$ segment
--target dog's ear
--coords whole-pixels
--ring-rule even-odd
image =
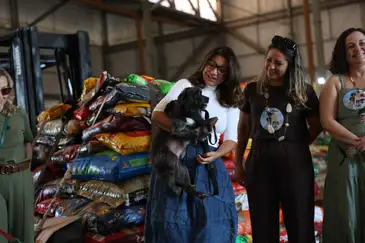
[[[215,126],[218,120],[218,118],[216,117],[212,117],[214,118],[209,118],[208,121],[208,125],[213,126]]]

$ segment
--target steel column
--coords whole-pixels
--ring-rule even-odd
[[[108,70],[108,63],[107,59],[108,57],[106,51],[109,45],[108,36],[108,27],[107,14],[105,11],[101,11],[102,19],[101,17],[102,27],[102,67],[104,70]]]
[[[163,78],[163,79],[167,77],[167,71],[166,66],[167,68],[166,62],[165,45],[164,43],[160,43],[162,44],[157,45],[157,57],[158,73],[159,77]],[[158,23],[158,32],[160,37],[163,37],[164,33],[163,23],[159,22]]]
[[[230,21],[225,23],[226,28],[235,29],[255,25],[262,23],[276,21],[287,18],[288,14],[286,9],[282,9],[284,10],[280,10],[267,13],[243,18]],[[356,3],[360,3],[364,0],[326,0],[320,2],[321,9],[330,9],[345,6]],[[293,16],[298,16],[304,14],[304,6],[299,6],[297,7],[293,7]]]
[[[361,16],[362,28],[365,29],[365,2],[361,2],[363,3],[360,3],[360,14]]]
[[[313,45],[311,33],[310,18],[309,0],[303,0],[304,16],[305,27],[306,39],[307,49],[308,69],[309,73],[311,82],[313,85],[315,82],[315,70],[313,52]]]
[[[53,13],[62,7],[70,1],[71,0],[63,0],[61,1],[52,7],[44,13],[28,24],[28,26],[33,26],[35,25]]]
[[[293,11],[292,0],[287,0],[288,10],[289,26],[289,35],[294,41],[295,39],[294,22]]]
[[[145,72],[146,74],[145,59],[145,55],[144,44],[142,26],[141,18],[136,18],[135,21],[137,36],[139,60],[139,72],[144,74]]]
[[[145,74],[153,76],[155,75],[155,56],[155,50],[154,42],[152,34],[152,24],[151,11],[150,4],[148,0],[143,0],[142,7],[142,19],[143,27],[145,38],[146,43],[145,48],[145,59],[146,73],[143,74]]]
[[[322,24],[321,17],[320,0],[312,0],[313,23],[314,29],[316,50],[317,64],[317,77],[321,77],[325,78],[325,73],[324,46],[323,41]]]
[[[14,29],[12,30],[19,28],[20,24],[19,23],[19,17],[18,4],[18,0],[9,0],[10,13],[11,21],[11,29]]]

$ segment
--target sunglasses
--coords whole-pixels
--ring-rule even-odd
[[[285,48],[293,50],[296,50],[297,46],[297,44],[292,40],[291,39],[276,35],[272,38],[271,42],[272,44],[285,47]]]
[[[207,69],[208,68],[210,70],[215,70],[213,69],[217,68],[219,74],[222,75],[226,74],[228,71],[228,67],[224,66],[219,66],[214,60],[210,59],[206,62]]]
[[[9,95],[12,90],[12,88],[10,87],[5,87],[1,89],[1,93],[3,96],[8,95]]]

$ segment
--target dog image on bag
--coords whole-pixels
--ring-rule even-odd
[[[202,114],[206,108],[209,101],[209,97],[204,96],[200,88],[196,87],[188,87],[178,96],[177,100],[172,101],[165,107],[165,112],[170,119],[172,124],[170,133],[162,129],[158,129],[151,146],[151,154],[152,165],[158,175],[164,179],[173,193],[180,196],[184,190],[187,193],[200,197],[204,195],[195,190],[195,186],[191,184],[191,178],[187,167],[183,164],[181,160],[184,156],[188,145],[193,144],[207,140],[209,135],[212,131],[218,119],[217,117],[203,119]]]

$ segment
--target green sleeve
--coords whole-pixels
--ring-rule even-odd
[[[21,108],[22,115],[23,113],[24,123],[24,129],[25,127],[24,134],[24,143],[32,143],[33,141],[33,134],[30,126],[28,114],[27,116],[26,112],[22,109]]]

